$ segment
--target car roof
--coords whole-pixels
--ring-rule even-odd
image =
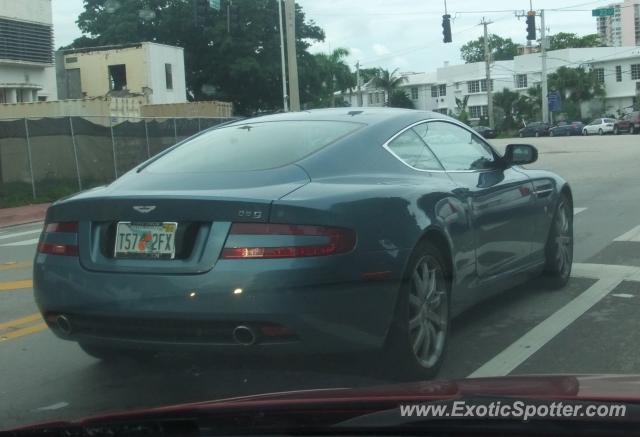
[[[399,120],[404,119],[407,123],[427,119],[432,119],[455,120],[448,116],[437,112],[396,108],[377,108],[355,107],[346,107],[344,108],[336,108],[309,110],[293,112],[273,114],[244,119],[229,125],[239,125],[260,122],[285,121],[346,121],[363,123],[368,125],[372,125],[389,121],[394,119]]]

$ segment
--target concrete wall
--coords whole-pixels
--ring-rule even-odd
[[[79,100],[53,101],[29,103],[4,104],[0,105],[0,119],[23,118],[27,117],[34,118],[69,116],[83,116],[88,117],[92,116],[108,118],[110,115],[110,105],[108,101],[104,99],[95,99],[93,100]]]
[[[5,18],[42,23],[47,24],[52,24],[52,13],[51,0],[0,0],[0,16]]]
[[[184,58],[184,52],[182,48],[152,43],[141,43],[140,46],[64,54],[64,70],[80,69],[81,87],[85,96],[89,98],[105,96],[110,90],[109,66],[125,64],[126,68],[127,90],[133,94],[148,94],[151,104],[180,103],[186,102],[186,90]],[[167,89],[165,70],[165,64],[171,64],[173,76],[173,89]]]
[[[108,70],[109,65],[126,64],[127,88],[132,93],[143,93],[143,88],[147,86],[147,65],[148,59],[144,46],[137,47],[82,53],[65,54],[65,69],[71,69],[80,68],[81,74],[82,91],[88,98],[104,96],[110,91],[110,82]],[[69,62],[70,58],[76,58],[77,62]]]
[[[200,102],[154,105],[146,105],[141,107],[141,115],[144,117],[186,117],[190,118],[201,117],[231,117],[233,113],[233,104],[226,102],[221,102],[212,101],[208,102]]]
[[[149,43],[145,45],[150,60],[147,64],[149,82],[148,86],[152,89],[153,92],[150,97],[150,104],[182,103],[186,102],[186,80],[185,75],[184,52],[182,48]],[[173,82],[173,89],[167,89],[165,70],[165,64],[169,64],[172,66]]]

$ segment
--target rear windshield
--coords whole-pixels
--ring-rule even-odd
[[[261,122],[215,129],[193,138],[149,165],[147,170],[158,173],[185,173],[221,171],[246,171],[270,169],[293,163],[313,153],[363,126],[359,123],[334,121],[281,121],[277,122]]]

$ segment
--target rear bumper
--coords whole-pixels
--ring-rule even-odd
[[[277,351],[299,353],[335,352],[376,349],[383,345],[392,318],[402,270],[402,260],[408,253],[392,257],[386,251],[367,254],[288,260],[220,260],[210,272],[196,275],[158,275],[125,273],[95,272],[84,269],[76,258],[38,254],[34,264],[34,291],[37,303],[45,319],[56,335],[67,340],[92,343],[106,343],[123,347],[171,350],[200,350],[208,348],[220,351],[241,352]],[[257,343],[252,346],[239,345],[233,340],[232,329],[239,325],[250,326],[257,333]],[[373,270],[391,272],[382,280],[362,280],[363,265],[369,265]],[[71,333],[65,336],[57,327],[55,320],[58,315],[64,315],[71,321]]]

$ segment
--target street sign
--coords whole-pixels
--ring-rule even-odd
[[[599,17],[614,16],[614,10],[613,6],[608,8],[603,8],[593,9],[592,12],[592,16],[595,17]]]
[[[548,94],[548,97],[549,111],[554,112],[560,112],[562,109],[562,105],[559,91],[555,91]]]
[[[221,7],[221,0],[209,0],[210,7],[215,10],[218,11],[220,11]]]

